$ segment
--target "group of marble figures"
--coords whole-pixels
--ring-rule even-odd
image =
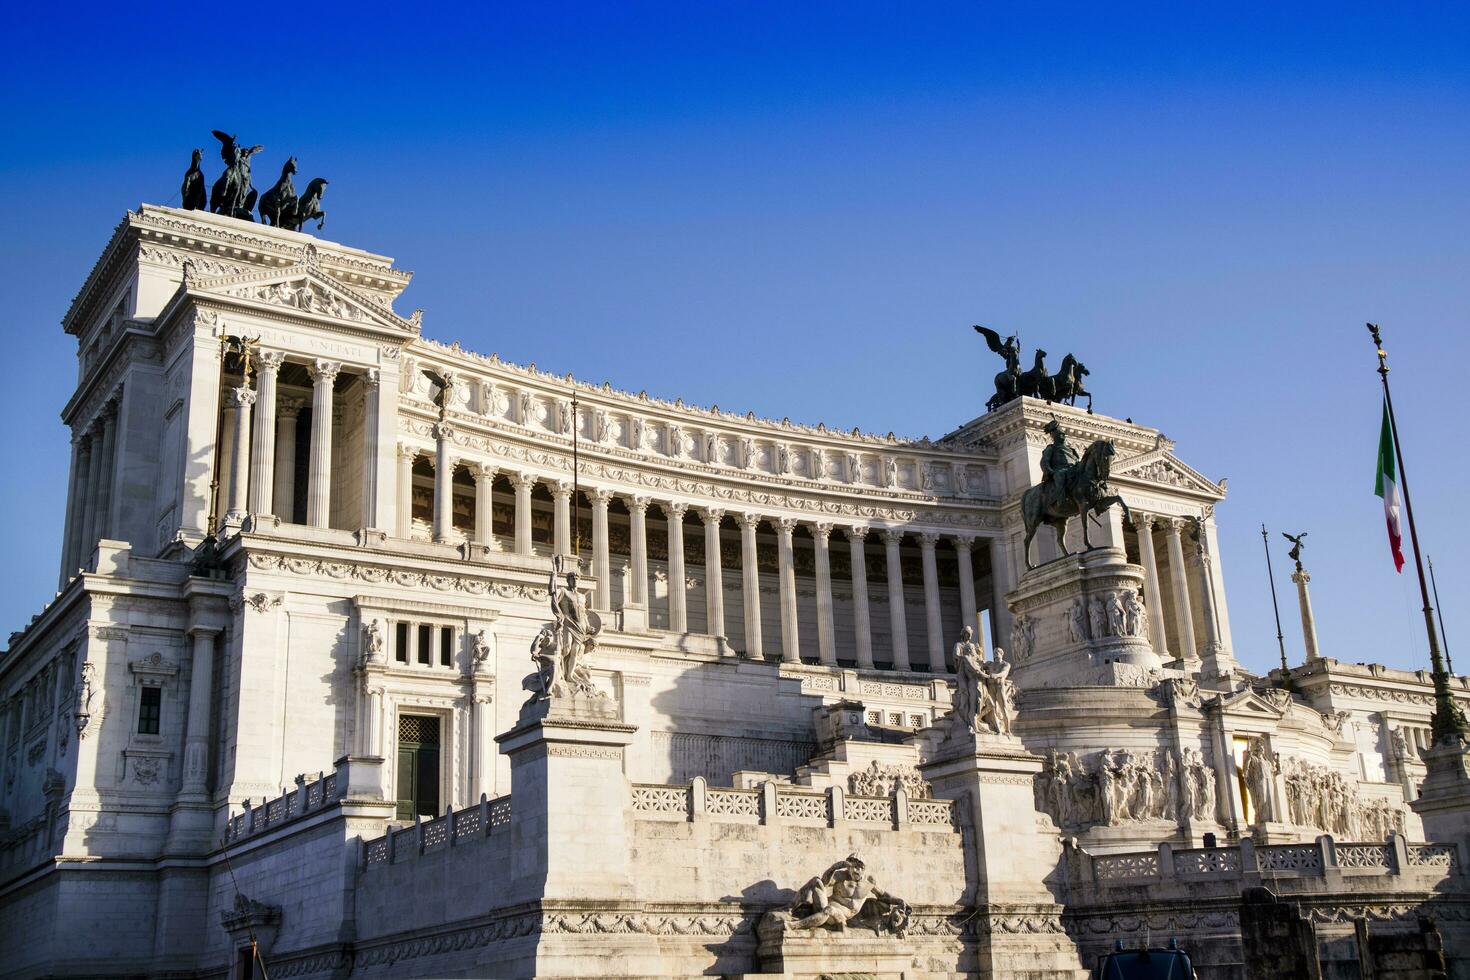
[[[1110,636],[1148,638],[1148,622],[1143,599],[1135,589],[1114,590],[1088,599],[1079,596],[1068,608],[1067,623],[1069,642],[1076,643],[1102,639]]]
[[[1123,749],[1099,751],[1083,761],[1077,754],[1048,750],[1043,770],[1034,783],[1036,808],[1050,815],[1059,828],[1078,830],[1097,825],[1109,826],[1146,821],[1216,820],[1216,774],[1200,751],[1187,747],[1178,753],[1160,748],[1150,753]]]
[[[296,158],[291,156],[283,166],[279,181],[261,196],[252,185],[251,160],[265,148],[261,145],[241,146],[234,135],[215,130],[213,134],[221,144],[221,156],[226,168],[206,195],[206,179],[201,166],[202,150],[194,149],[191,165],[184,176],[181,189],[183,210],[205,210],[251,222],[257,209],[263,223],[298,232],[309,220],[317,220],[319,231],[324,225],[326,214],[320,207],[327,179],[313,178],[302,195],[297,195],[292,178],[297,171]]]

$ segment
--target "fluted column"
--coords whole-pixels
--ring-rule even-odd
[[[972,558],[973,538],[966,535],[956,536],[953,543],[955,549],[959,579],[959,585],[962,626],[968,626],[973,630],[978,643],[983,637],[978,621],[978,612],[974,581]]]
[[[257,355],[256,386],[256,400],[250,458],[251,477],[248,498],[248,511],[258,517],[275,515],[275,510],[272,498],[275,484],[274,471],[276,452],[277,378],[285,355],[276,351],[262,351]]]
[[[780,601],[780,619],[782,643],[781,655],[784,662],[795,663],[800,662],[799,647],[799,633],[793,552],[793,537],[796,521],[790,518],[782,518],[775,521],[778,541],[778,570]]]
[[[832,524],[818,521],[811,529],[815,548],[815,565],[818,649],[819,662],[825,665],[835,666],[837,662],[829,544]]]
[[[1012,623],[1012,618],[1005,596],[1011,590],[1010,577],[1010,567],[1006,551],[1006,540],[1000,536],[989,539],[989,551],[992,589],[991,604],[992,631],[993,647],[1003,647],[1011,642],[1010,638]]]
[[[938,539],[938,533],[924,532],[919,535],[926,618],[926,635],[929,669],[934,672],[946,671],[942,617],[937,569],[936,547]]]
[[[710,635],[724,638],[726,634],[724,606],[722,558],[720,548],[720,525],[724,515],[724,510],[706,507],[698,509],[705,526],[705,565],[706,575],[705,584],[707,619],[707,628]]]
[[[341,367],[340,363],[316,359],[310,371],[313,381],[313,408],[308,479],[307,522],[311,527],[325,528],[329,526],[331,495],[332,421],[334,381]]]
[[[894,670],[911,671],[908,647],[905,604],[905,594],[900,556],[900,547],[904,533],[895,529],[885,529],[881,532],[885,545],[888,596],[889,600],[891,643]]]
[[[756,531],[761,516],[751,513],[745,513],[738,516],[741,529],[745,640],[745,655],[750,659],[758,660],[763,659],[761,628],[761,617],[759,593],[759,575]]]
[[[1165,519],[1176,625],[1176,632],[1181,648],[1179,654],[1184,660],[1193,661],[1198,659],[1198,650],[1195,637],[1191,602],[1181,538],[1182,521],[1175,519]]]
[[[511,481],[515,491],[514,546],[516,553],[520,555],[532,555],[532,490],[536,482],[535,477],[529,474],[517,473],[512,476]]]
[[[90,467],[91,453],[90,439],[83,433],[73,437],[73,453],[70,473],[68,506],[63,539],[58,590],[64,588],[74,573],[79,563],[76,556],[83,531],[84,513],[88,488],[88,471]]]
[[[452,487],[455,462],[452,456],[454,429],[447,422],[436,423],[433,431],[436,443],[434,485],[433,540],[440,543],[450,541],[453,532],[452,517]]]
[[[851,582],[853,598],[856,661],[858,668],[869,669],[874,668],[865,550],[865,540],[868,530],[864,525],[845,529],[850,544]]]
[[[608,521],[608,507],[613,494],[604,488],[591,491],[593,523],[593,573],[596,580],[595,603],[597,608],[605,611],[611,609],[610,567]]]
[[[226,388],[223,393],[218,432],[218,474],[212,515],[216,520],[216,525],[229,506],[229,502],[233,499],[232,490],[235,469],[234,462],[234,450],[237,428],[236,421],[238,409],[230,389]],[[94,482],[94,498],[99,483]],[[97,444],[100,449],[100,427]]]
[[[629,498],[627,502],[630,519],[630,559],[632,579],[631,595],[626,599],[632,603],[648,607],[648,574],[646,518],[650,498],[641,495]]]
[[[192,630],[192,657],[181,795],[201,795],[206,792],[213,661],[215,638],[221,632],[218,628],[195,626]]]
[[[571,517],[571,504],[572,485],[565,482],[555,482],[551,487],[554,508],[553,525],[553,553],[557,555],[572,555]]]
[[[230,391],[236,407],[236,424],[234,437],[231,491],[226,522],[237,523],[243,520],[249,511],[250,459],[250,431],[252,408],[256,400],[256,392],[242,385]]]
[[[88,441],[89,449],[88,470],[80,509],[82,528],[72,565],[74,571],[88,562],[96,541],[96,496],[100,475],[102,450],[100,420],[89,429]]]
[[[413,496],[412,492],[413,466],[417,456],[416,449],[399,443],[397,450],[397,478],[398,482],[397,505],[397,533],[400,538],[410,538],[412,531],[412,514]]]
[[[95,540],[108,539],[112,536],[111,517],[111,506],[115,474],[115,438],[117,407],[115,402],[110,402],[101,412],[102,435],[101,448],[101,463],[96,495],[96,521],[94,530]],[[237,439],[240,430],[237,426]]]
[[[298,419],[303,403],[300,399],[287,397],[277,399],[276,413],[275,458],[273,468],[272,513],[284,522],[290,523],[295,521],[295,487]]]
[[[362,467],[361,477],[363,484],[361,521],[364,528],[373,528],[377,526],[379,486],[379,457],[381,378],[379,370],[374,368],[363,373],[364,401]]]
[[[493,510],[492,503],[493,483],[497,470],[494,465],[482,462],[478,462],[471,468],[475,483],[475,509],[474,542],[480,546],[493,546]]]
[[[683,633],[688,631],[686,583],[684,544],[684,518],[688,505],[681,502],[671,502],[664,505],[667,523],[668,569],[669,593],[669,628],[672,632]]]
[[[1150,644],[1155,652],[1164,659],[1169,659],[1168,642],[1163,613],[1163,605],[1156,554],[1152,535],[1155,519],[1152,515],[1134,512],[1132,521],[1137,532],[1140,556],[1145,574],[1145,608],[1148,620]]]

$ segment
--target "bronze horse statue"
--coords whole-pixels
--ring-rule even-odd
[[[1086,367],[1070,353],[1065,356],[1057,374],[1052,377],[1053,393],[1056,401],[1074,405],[1078,396],[1084,396],[1088,399],[1087,412],[1092,415],[1092,394],[1084,388],[1082,378],[1090,373]]]
[[[1054,384],[1052,376],[1048,374],[1045,365],[1046,351],[1038,348],[1034,353],[1034,363],[1032,369],[1020,373],[1018,380],[1019,395],[1043,399],[1049,402],[1055,401]]]
[[[263,222],[272,226],[289,228],[294,217],[297,204],[297,197],[291,177],[297,172],[296,157],[290,157],[283,166],[280,178],[276,184],[260,196],[258,210]]]
[[[1069,555],[1064,538],[1067,522],[1071,517],[1080,517],[1082,522],[1084,550],[1092,550],[1089,532],[1089,518],[1115,504],[1122,506],[1125,520],[1131,520],[1131,514],[1125,500],[1112,492],[1108,484],[1111,460],[1116,453],[1112,440],[1097,440],[1087,447],[1080,462],[1070,466],[1061,473],[1062,497],[1058,500],[1052,482],[1032,486],[1023,493],[1021,504],[1026,531],[1024,546],[1027,569],[1037,567],[1031,562],[1030,544],[1037,530],[1044,523],[1055,531],[1058,546],[1063,556]]]

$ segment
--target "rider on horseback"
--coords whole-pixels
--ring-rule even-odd
[[[1054,416],[1044,427],[1043,431],[1052,436],[1052,443],[1043,450],[1040,459],[1040,466],[1044,482],[1055,487],[1055,499],[1060,500],[1066,498],[1066,490],[1063,482],[1065,473],[1079,462],[1079,454],[1067,444],[1065,434]]]

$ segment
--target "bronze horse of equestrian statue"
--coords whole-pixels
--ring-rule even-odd
[[[1050,481],[1030,487],[1023,494],[1021,503],[1026,532],[1024,546],[1027,569],[1036,568],[1031,559],[1030,545],[1037,530],[1044,523],[1055,531],[1058,547],[1064,557],[1071,554],[1067,549],[1064,535],[1069,518],[1080,517],[1082,522],[1084,550],[1093,550],[1089,532],[1089,519],[1116,503],[1122,507],[1125,520],[1131,520],[1131,513],[1126,502],[1112,491],[1108,484],[1111,460],[1116,453],[1112,440],[1098,440],[1089,445],[1079,462],[1060,472],[1061,495],[1058,499],[1056,484]]]

